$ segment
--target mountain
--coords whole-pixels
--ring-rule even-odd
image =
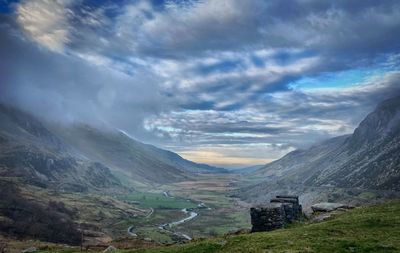
[[[254,172],[254,175],[262,176],[271,179],[308,185],[319,186],[354,187],[367,189],[388,190],[400,191],[400,97],[395,97],[379,104],[375,110],[371,113],[361,122],[352,135],[341,136],[325,141],[306,150],[297,150],[290,153],[278,160]]]
[[[58,127],[52,128],[63,141],[75,149],[76,152],[90,160],[99,162],[107,166],[116,174],[129,179],[142,182],[163,184],[192,179],[195,173],[225,173],[225,169],[218,168],[203,164],[198,164],[184,159],[175,153],[155,147],[155,146],[142,143],[134,139],[124,132],[120,130],[110,129],[100,129],[84,124],[75,124],[67,127]]]
[[[202,173],[206,174],[211,173],[228,173],[229,171],[223,168],[216,167],[205,164],[196,163],[185,159],[173,152],[167,150],[161,149],[151,145],[141,143],[143,150],[145,150],[151,155],[161,160],[165,163],[180,169],[184,171],[188,171],[192,173]]]
[[[49,130],[37,119],[29,114],[16,109],[2,105],[0,105],[0,177],[5,178],[12,178],[22,181],[27,184],[79,192],[84,191],[111,188],[117,188],[121,187],[120,181],[112,175],[111,171],[105,166],[99,163],[76,158],[70,148],[59,138]]]
[[[175,153],[136,141],[123,131],[113,129],[99,128],[83,124],[61,125],[47,122],[15,108],[0,104],[0,176],[7,176],[29,178],[30,182],[50,184],[67,187],[87,189],[91,187],[111,186],[121,184],[115,176],[121,179],[145,183],[157,183],[162,184],[176,182],[191,179],[195,173],[223,173],[227,170],[203,164],[198,164],[184,159]]]
[[[232,173],[243,174],[249,174],[254,172],[264,167],[264,165],[252,165],[254,166],[245,167],[231,170]]]
[[[255,175],[270,180],[278,180],[284,178],[288,180],[295,181],[298,183],[304,183],[308,177],[312,176],[321,168],[327,168],[330,164],[330,159],[326,158],[337,155],[340,152],[343,145],[350,136],[346,135],[333,138],[313,146],[306,150],[296,150],[289,153],[280,159],[266,165],[250,174]]]
[[[94,161],[100,162],[113,169],[112,170],[136,180],[159,183],[170,183],[190,179],[194,173],[226,173],[227,170],[211,166],[204,164],[200,164],[184,159],[176,153],[158,148],[152,145],[142,143],[136,140],[122,130],[109,129],[105,130],[101,130],[85,124],[76,124],[71,126],[56,128],[54,129],[65,142],[76,149],[78,153]]]
[[[92,161],[100,162],[110,168],[115,174],[122,175],[136,181],[161,184],[175,182],[189,179],[192,175],[187,171],[165,162],[163,158],[158,156],[155,147],[141,143],[131,138],[127,135],[119,131],[111,129],[101,130],[85,124],[75,124],[71,126],[61,127],[52,127],[52,129],[65,143],[74,148],[75,152]]]
[[[400,97],[394,97],[379,104],[374,111],[363,120],[355,130],[353,134],[336,137],[315,145],[305,150],[296,150],[248,175],[248,177],[261,179],[255,184],[241,188],[237,193],[244,201],[262,203],[277,194],[288,193],[301,195],[302,206],[308,206],[314,202],[323,201],[344,201],[348,203],[358,204],[383,199],[394,198],[400,196]]]
[[[58,243],[64,243],[76,245],[82,241],[82,232],[89,241],[106,240],[110,237],[104,231],[117,221],[138,215],[143,215],[145,211],[111,197],[117,194],[127,194],[133,190],[125,187],[106,165],[86,158],[79,154],[76,149],[67,143],[47,126],[45,121],[20,110],[0,104],[0,237],[5,236],[21,239],[38,239]]]

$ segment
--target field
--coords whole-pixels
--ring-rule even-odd
[[[180,225],[176,228],[194,238],[202,238],[221,235],[250,227],[249,206],[242,203],[237,199],[230,196],[232,191],[235,189],[235,181],[234,176],[214,177],[216,176],[210,177],[205,176],[202,180],[182,182],[168,187],[167,189],[173,194],[187,198],[195,199],[196,201],[204,203],[208,208],[199,210],[199,216],[192,221]]]
[[[163,193],[158,193],[145,192],[141,193],[137,193],[126,195],[118,197],[122,200],[136,204],[143,208],[171,209],[195,208],[198,207],[196,203],[189,199],[170,197],[165,196]]]
[[[169,244],[176,242],[177,238],[170,234],[160,230],[158,227],[163,224],[179,220],[188,216],[180,210],[187,208],[196,212],[199,215],[194,219],[173,227],[172,231],[183,233],[193,238],[204,238],[221,235],[249,227],[250,223],[248,212],[248,207],[244,207],[238,204],[238,200],[230,197],[230,190],[232,190],[232,179],[227,178],[209,177],[205,176],[201,179],[196,181],[188,181],[170,185],[157,189],[152,189],[152,191],[119,196],[118,199],[147,210],[150,215],[145,216],[141,215],[136,217],[118,222],[114,227],[114,231],[118,231],[120,236],[126,235],[126,231],[129,226],[133,226],[136,234],[141,238],[149,238],[156,242],[164,244]],[[198,206],[201,202],[203,206]]]

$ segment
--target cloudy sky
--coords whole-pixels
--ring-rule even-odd
[[[400,92],[400,0],[338,0],[332,1],[310,0],[164,0],[24,0],[16,1],[0,0],[0,100],[47,118],[65,123],[82,122],[122,129],[139,140],[172,150],[191,160],[229,167],[236,167],[267,163],[297,148],[304,148],[329,137],[351,133],[357,125],[378,102]]]

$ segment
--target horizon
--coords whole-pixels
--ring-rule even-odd
[[[58,1],[2,0],[0,4],[0,53],[2,57],[0,64],[0,102],[20,108],[41,117],[64,124],[80,122],[99,127],[105,126],[121,130],[136,140],[172,151],[191,161],[227,168],[239,168],[269,163],[296,149],[303,148],[333,137],[352,133],[361,121],[379,102],[400,93],[400,3],[396,1],[343,1],[327,2],[296,0],[284,2],[278,1],[239,1],[235,0],[141,1]]]

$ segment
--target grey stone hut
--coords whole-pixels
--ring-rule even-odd
[[[269,203],[265,205],[261,205],[251,208],[250,211],[252,228],[251,232],[269,231],[282,228],[287,224],[295,220],[299,220],[302,216],[302,207],[299,203],[298,196],[286,195],[279,195],[275,198],[271,199]]]

